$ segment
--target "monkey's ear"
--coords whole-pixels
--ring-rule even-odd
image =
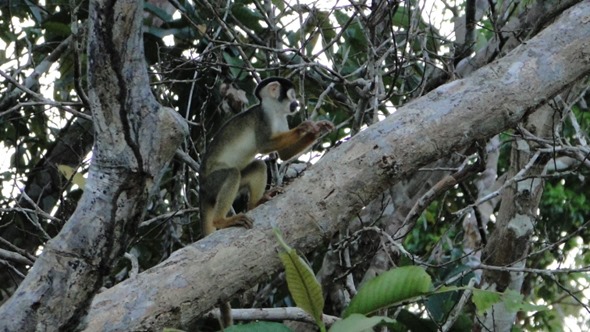
[[[281,90],[281,86],[280,82],[277,81],[269,83],[263,90],[262,93],[262,97],[269,97],[273,99],[278,100],[280,97]]]

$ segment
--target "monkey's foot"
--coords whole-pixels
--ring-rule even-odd
[[[219,219],[214,222],[215,229],[221,229],[231,227],[243,227],[249,229],[251,229],[253,225],[253,219],[252,219],[244,214],[240,213],[239,214],[223,219]]]
[[[265,192],[261,199],[257,202],[253,208],[257,206],[265,203],[271,200],[276,196],[283,193],[285,189],[281,186],[277,186],[272,188]]]

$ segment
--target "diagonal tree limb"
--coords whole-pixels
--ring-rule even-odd
[[[280,227],[286,241],[301,252],[309,252],[328,239],[357,214],[361,208],[388,187],[424,165],[470,144],[475,140],[488,138],[516,125],[550,98],[590,73],[590,3],[582,2],[571,8],[541,33],[503,58],[475,72],[471,76],[445,85],[399,109],[395,114],[369,128],[331,151],[289,187],[283,195],[251,212],[256,224],[252,230],[235,229],[223,230],[176,252],[166,261],[96,296],[88,316],[87,331],[158,330],[165,326],[187,326],[219,301],[224,301],[278,270],[277,245],[271,227]]]

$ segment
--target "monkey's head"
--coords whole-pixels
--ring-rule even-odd
[[[296,92],[293,83],[287,79],[278,77],[271,77],[260,82],[256,88],[255,95],[263,106],[267,105],[272,107],[274,109],[279,109],[288,113],[293,112],[298,108],[299,104],[296,98]]]

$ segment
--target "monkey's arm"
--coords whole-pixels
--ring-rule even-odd
[[[317,135],[312,133],[306,133],[295,142],[291,145],[277,151],[279,155],[282,160],[288,160],[295,156],[306,149],[308,147],[317,139]]]
[[[310,121],[305,121],[295,128],[286,132],[281,133],[274,136],[269,140],[264,148],[263,153],[269,153],[274,151],[278,152],[282,160],[287,160],[301,152],[311,145],[324,130],[332,130],[334,127],[332,123],[328,121],[321,121],[314,123]]]

